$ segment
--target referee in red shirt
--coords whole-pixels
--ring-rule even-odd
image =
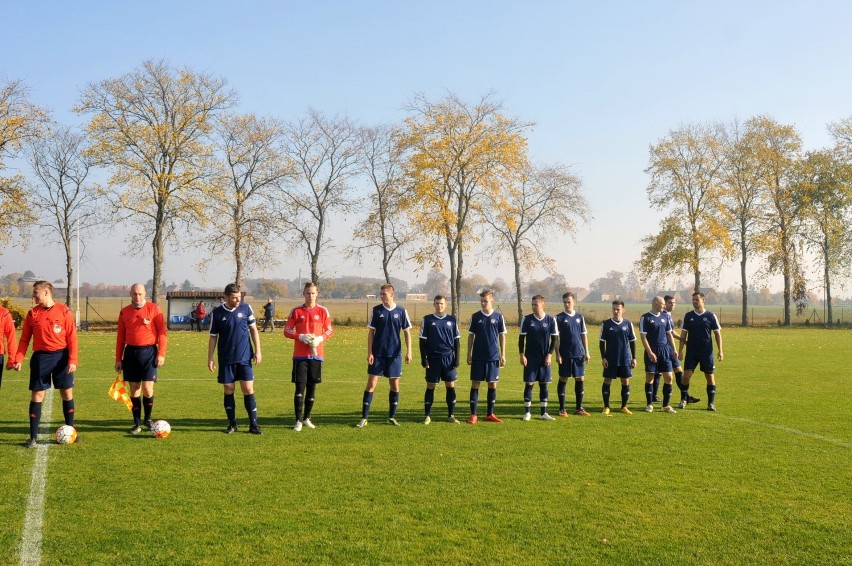
[[[74,427],[75,407],[73,396],[74,376],[78,363],[78,348],[75,317],[67,305],[55,303],[53,297],[53,285],[47,281],[38,281],[33,284],[32,298],[35,305],[28,312],[24,320],[21,337],[13,366],[16,371],[20,371],[30,340],[33,339],[33,354],[30,360],[30,381],[31,401],[29,406],[30,436],[25,446],[31,448],[37,445],[38,430],[45,391],[52,386],[60,390],[65,424]]]
[[[115,357],[115,371],[124,373],[124,378],[130,385],[130,391],[134,424],[128,433],[135,435],[142,431],[142,410],[144,406],[144,426],[150,429],[152,408],[154,403],[154,384],[157,380],[157,369],[165,363],[167,343],[167,327],[162,313],[157,304],[146,301],[146,291],[143,284],[137,283],[130,287],[131,304],[123,308],[119,315]]]

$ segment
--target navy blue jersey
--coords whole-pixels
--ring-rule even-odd
[[[373,357],[394,358],[401,356],[401,345],[400,332],[412,326],[406,310],[397,304],[393,309],[389,309],[380,303],[373,308],[368,327],[374,330],[372,349]]]
[[[533,314],[529,314],[524,317],[520,329],[520,334],[526,336],[524,353],[527,359],[528,365],[539,366],[544,365],[546,356],[549,352],[550,346],[550,337],[558,335],[558,331],[555,318],[551,315],[545,314],[543,318],[539,319]]]
[[[211,316],[210,331],[210,336],[218,336],[218,359],[220,365],[242,363],[250,361],[254,355],[250,337],[249,326],[255,324],[256,320],[251,307],[246,303],[240,303],[235,309],[229,310],[224,304],[215,308]]]
[[[424,317],[421,323],[419,338],[426,340],[426,351],[427,357],[453,356],[455,352],[455,341],[460,339],[460,334],[456,318],[451,315],[445,315],[440,317],[434,314],[429,314]]]
[[[713,331],[721,329],[717,318],[713,312],[705,310],[701,315],[694,310],[685,314],[681,328],[687,332],[687,351],[697,355],[713,353],[712,338]]]
[[[508,333],[502,312],[493,311],[489,316],[480,310],[474,313],[471,318],[469,333],[475,336],[472,353],[472,360],[481,361],[500,361],[499,335]]]
[[[656,352],[658,348],[665,346],[669,344],[667,336],[673,329],[671,318],[663,310],[659,315],[649,311],[640,317],[639,326],[639,333],[645,335],[651,348]]]
[[[588,333],[583,315],[578,312],[571,314],[564,311],[557,314],[555,318],[560,339],[559,346],[559,352],[563,359],[568,358],[580,358],[585,356],[585,350],[583,336]]]
[[[617,322],[611,318],[604,321],[601,326],[600,340],[606,343],[605,354],[606,358],[610,367],[619,366],[630,366],[633,358],[630,349],[630,343],[636,340],[632,323],[627,318]]]

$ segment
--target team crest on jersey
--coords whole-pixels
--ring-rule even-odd
[[[580,323],[580,317],[577,317],[575,320],[575,322]]]
[[[625,324],[621,324],[623,325],[620,325],[620,327],[622,330],[626,330],[627,326]]]
[[[489,321],[492,323],[490,324],[497,324],[497,320],[493,319]]]
[[[149,325],[151,321],[150,319],[146,317],[146,318],[143,319],[143,323],[146,325]]]
[[[452,322],[451,321],[447,321],[446,324],[448,326],[452,326]]]
[[[236,314],[238,318],[243,318],[244,316],[245,315],[241,312]]]
[[[56,323],[54,323],[53,328],[54,333],[56,333],[58,334],[62,332],[62,327],[60,324]]]
[[[398,319],[399,317],[399,315],[395,313],[394,313],[393,317],[394,319]]]
[[[319,320],[319,316],[318,314],[314,314],[313,318],[315,319],[313,320]]]

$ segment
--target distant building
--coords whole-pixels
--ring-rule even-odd
[[[426,301],[427,297],[426,293],[407,293],[405,296],[405,300],[412,301]]]

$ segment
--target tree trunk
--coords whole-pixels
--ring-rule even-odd
[[[516,295],[518,319],[518,326],[521,326],[523,319],[522,295],[521,286],[520,267],[519,263],[517,246],[513,246],[512,251],[514,266],[514,274],[516,291]]]
[[[164,248],[163,221],[162,204],[160,207],[155,223],[155,228],[152,240],[153,262],[153,271],[151,297],[151,301],[159,304],[160,290],[162,286],[162,270],[164,258]]]
[[[66,236],[65,244],[66,260],[66,299],[65,304],[74,311],[74,307],[72,293],[72,283],[74,275],[74,271],[71,244],[70,239]]]
[[[234,240],[235,279],[234,282],[241,291],[242,287],[242,276],[243,264],[241,252],[241,227],[239,220],[240,216],[240,211],[235,211],[233,216],[235,229]]]
[[[456,275],[457,269],[455,253],[455,249],[452,245],[449,239],[447,239],[447,248],[450,266],[451,302],[452,300],[451,313],[452,315],[458,318],[460,311],[459,284]]]
[[[741,279],[742,301],[742,314],[741,323],[743,327],[748,326],[748,295],[747,272],[747,251],[744,243],[744,239],[741,239],[741,260],[740,264],[741,268]]]
[[[827,312],[827,318],[826,322],[828,328],[833,328],[833,317],[832,300],[830,278],[830,274],[828,266],[828,261],[824,261],[824,275],[825,297]]]

